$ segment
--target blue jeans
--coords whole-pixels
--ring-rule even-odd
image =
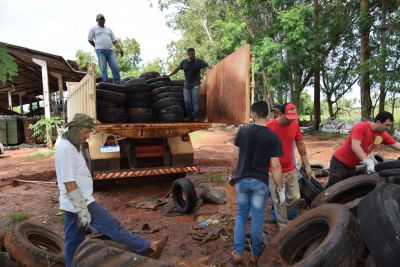
[[[96,49],[96,53],[98,58],[100,71],[101,73],[102,81],[104,82],[108,82],[107,64],[107,62],[110,67],[112,74],[113,78],[113,82],[116,84],[120,84],[120,72],[116,55],[113,49]]]
[[[130,232],[121,225],[121,223],[110,214],[101,206],[97,202],[93,202],[88,205],[88,209],[91,216],[91,220],[90,227],[102,234],[117,242],[127,245],[135,252],[143,255],[150,251],[150,243],[137,235]],[[64,247],[65,263],[67,267],[72,267],[73,257],[78,247],[85,240],[85,229],[77,227],[77,221],[78,217],[76,213],[65,211],[64,216]]]
[[[250,209],[251,211],[251,227],[250,229],[252,245],[252,256],[260,256],[262,251],[263,243],[263,232],[264,222],[263,222],[265,206],[269,192],[267,184],[260,180],[253,178],[245,178],[237,181],[236,188],[238,203],[236,221],[234,231],[234,249],[237,254],[243,255],[244,251],[246,236],[246,226]]]
[[[184,96],[184,100],[186,113],[186,115],[189,118],[199,119],[199,108],[198,101],[199,97],[200,85],[186,85],[185,83],[183,92]]]

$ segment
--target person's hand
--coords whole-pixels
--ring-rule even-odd
[[[276,190],[276,193],[278,197],[278,206],[281,206],[285,204],[286,197],[285,192],[285,187],[283,184],[282,187],[278,187]]]
[[[88,210],[85,199],[84,199],[82,194],[79,188],[76,189],[67,193],[67,195],[69,199],[72,203],[74,207],[77,211],[78,219],[77,223],[78,227],[85,228],[90,224],[91,220],[91,216]]]
[[[375,172],[375,165],[373,160],[369,158],[364,158],[366,159],[362,160],[362,164],[367,167],[367,173],[370,174],[374,172]]]
[[[231,173],[228,178],[228,181],[231,186],[235,186],[236,183],[236,179]]]
[[[301,158],[302,164],[306,173],[308,179],[311,179],[309,178],[313,177],[313,174],[312,169],[308,159],[307,155],[302,155]]]

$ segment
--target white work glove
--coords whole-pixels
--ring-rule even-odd
[[[85,228],[90,224],[91,220],[91,216],[88,210],[86,202],[79,188],[67,193],[67,195],[69,199],[72,203],[74,207],[77,211],[78,217],[78,227]]]
[[[286,197],[285,192],[285,187],[283,184],[282,187],[276,189],[276,193],[278,197],[278,206],[281,206],[285,204]]]
[[[366,159],[362,160],[362,164],[367,167],[367,173],[370,174],[374,172],[375,172],[375,168],[374,170],[375,164],[373,160],[369,158],[364,158]]]
[[[313,177],[313,174],[312,169],[308,159],[307,155],[303,155],[301,156],[302,164],[303,165],[307,175],[307,178],[311,179],[309,178]]]

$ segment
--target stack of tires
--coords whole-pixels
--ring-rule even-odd
[[[152,98],[152,102],[153,108],[157,116],[158,121],[165,122],[178,122],[183,121],[185,115],[185,111],[183,97],[183,81],[181,80],[172,81],[166,77],[159,77],[150,79],[146,81],[150,87],[150,91]]]
[[[100,122],[105,123],[123,123],[127,122],[128,116],[126,110],[126,106],[127,96],[125,90],[125,86],[109,83],[103,82],[99,82],[96,88],[96,98],[97,114],[97,118]]]
[[[128,121],[133,123],[138,122],[151,122],[155,120],[155,118],[152,107],[152,99],[150,93],[150,88],[143,78],[139,78],[137,79],[131,79],[125,83],[125,88],[127,96],[127,101]]]

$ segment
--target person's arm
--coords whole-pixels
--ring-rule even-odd
[[[88,41],[95,49],[95,42],[92,40],[88,40]]]
[[[123,55],[123,52],[122,48],[116,39],[113,43],[114,45],[118,50],[122,58]]]
[[[351,148],[352,150],[360,161],[362,161],[368,157],[368,156],[363,150],[361,147],[361,141],[360,141],[356,139],[352,138],[351,141]]]
[[[170,74],[165,77],[169,77],[168,78],[171,76],[175,74],[180,70],[180,66],[179,66],[175,68]]]
[[[397,141],[396,143],[388,145],[390,147],[399,151],[400,151],[400,145]]]
[[[232,154],[231,165],[231,176],[235,178],[236,178],[236,174],[238,166],[239,158],[239,148],[235,146],[234,145],[233,156]]]
[[[306,172],[308,178],[311,178],[313,175],[311,165],[310,165],[306,150],[305,144],[304,144],[303,140],[299,140],[297,141],[296,142],[296,146],[299,153],[301,157],[302,165],[303,165]]]
[[[279,159],[279,157],[271,157],[270,164],[271,162],[271,169],[272,177],[275,183],[277,189],[278,188],[282,188],[282,174],[281,167]]]

